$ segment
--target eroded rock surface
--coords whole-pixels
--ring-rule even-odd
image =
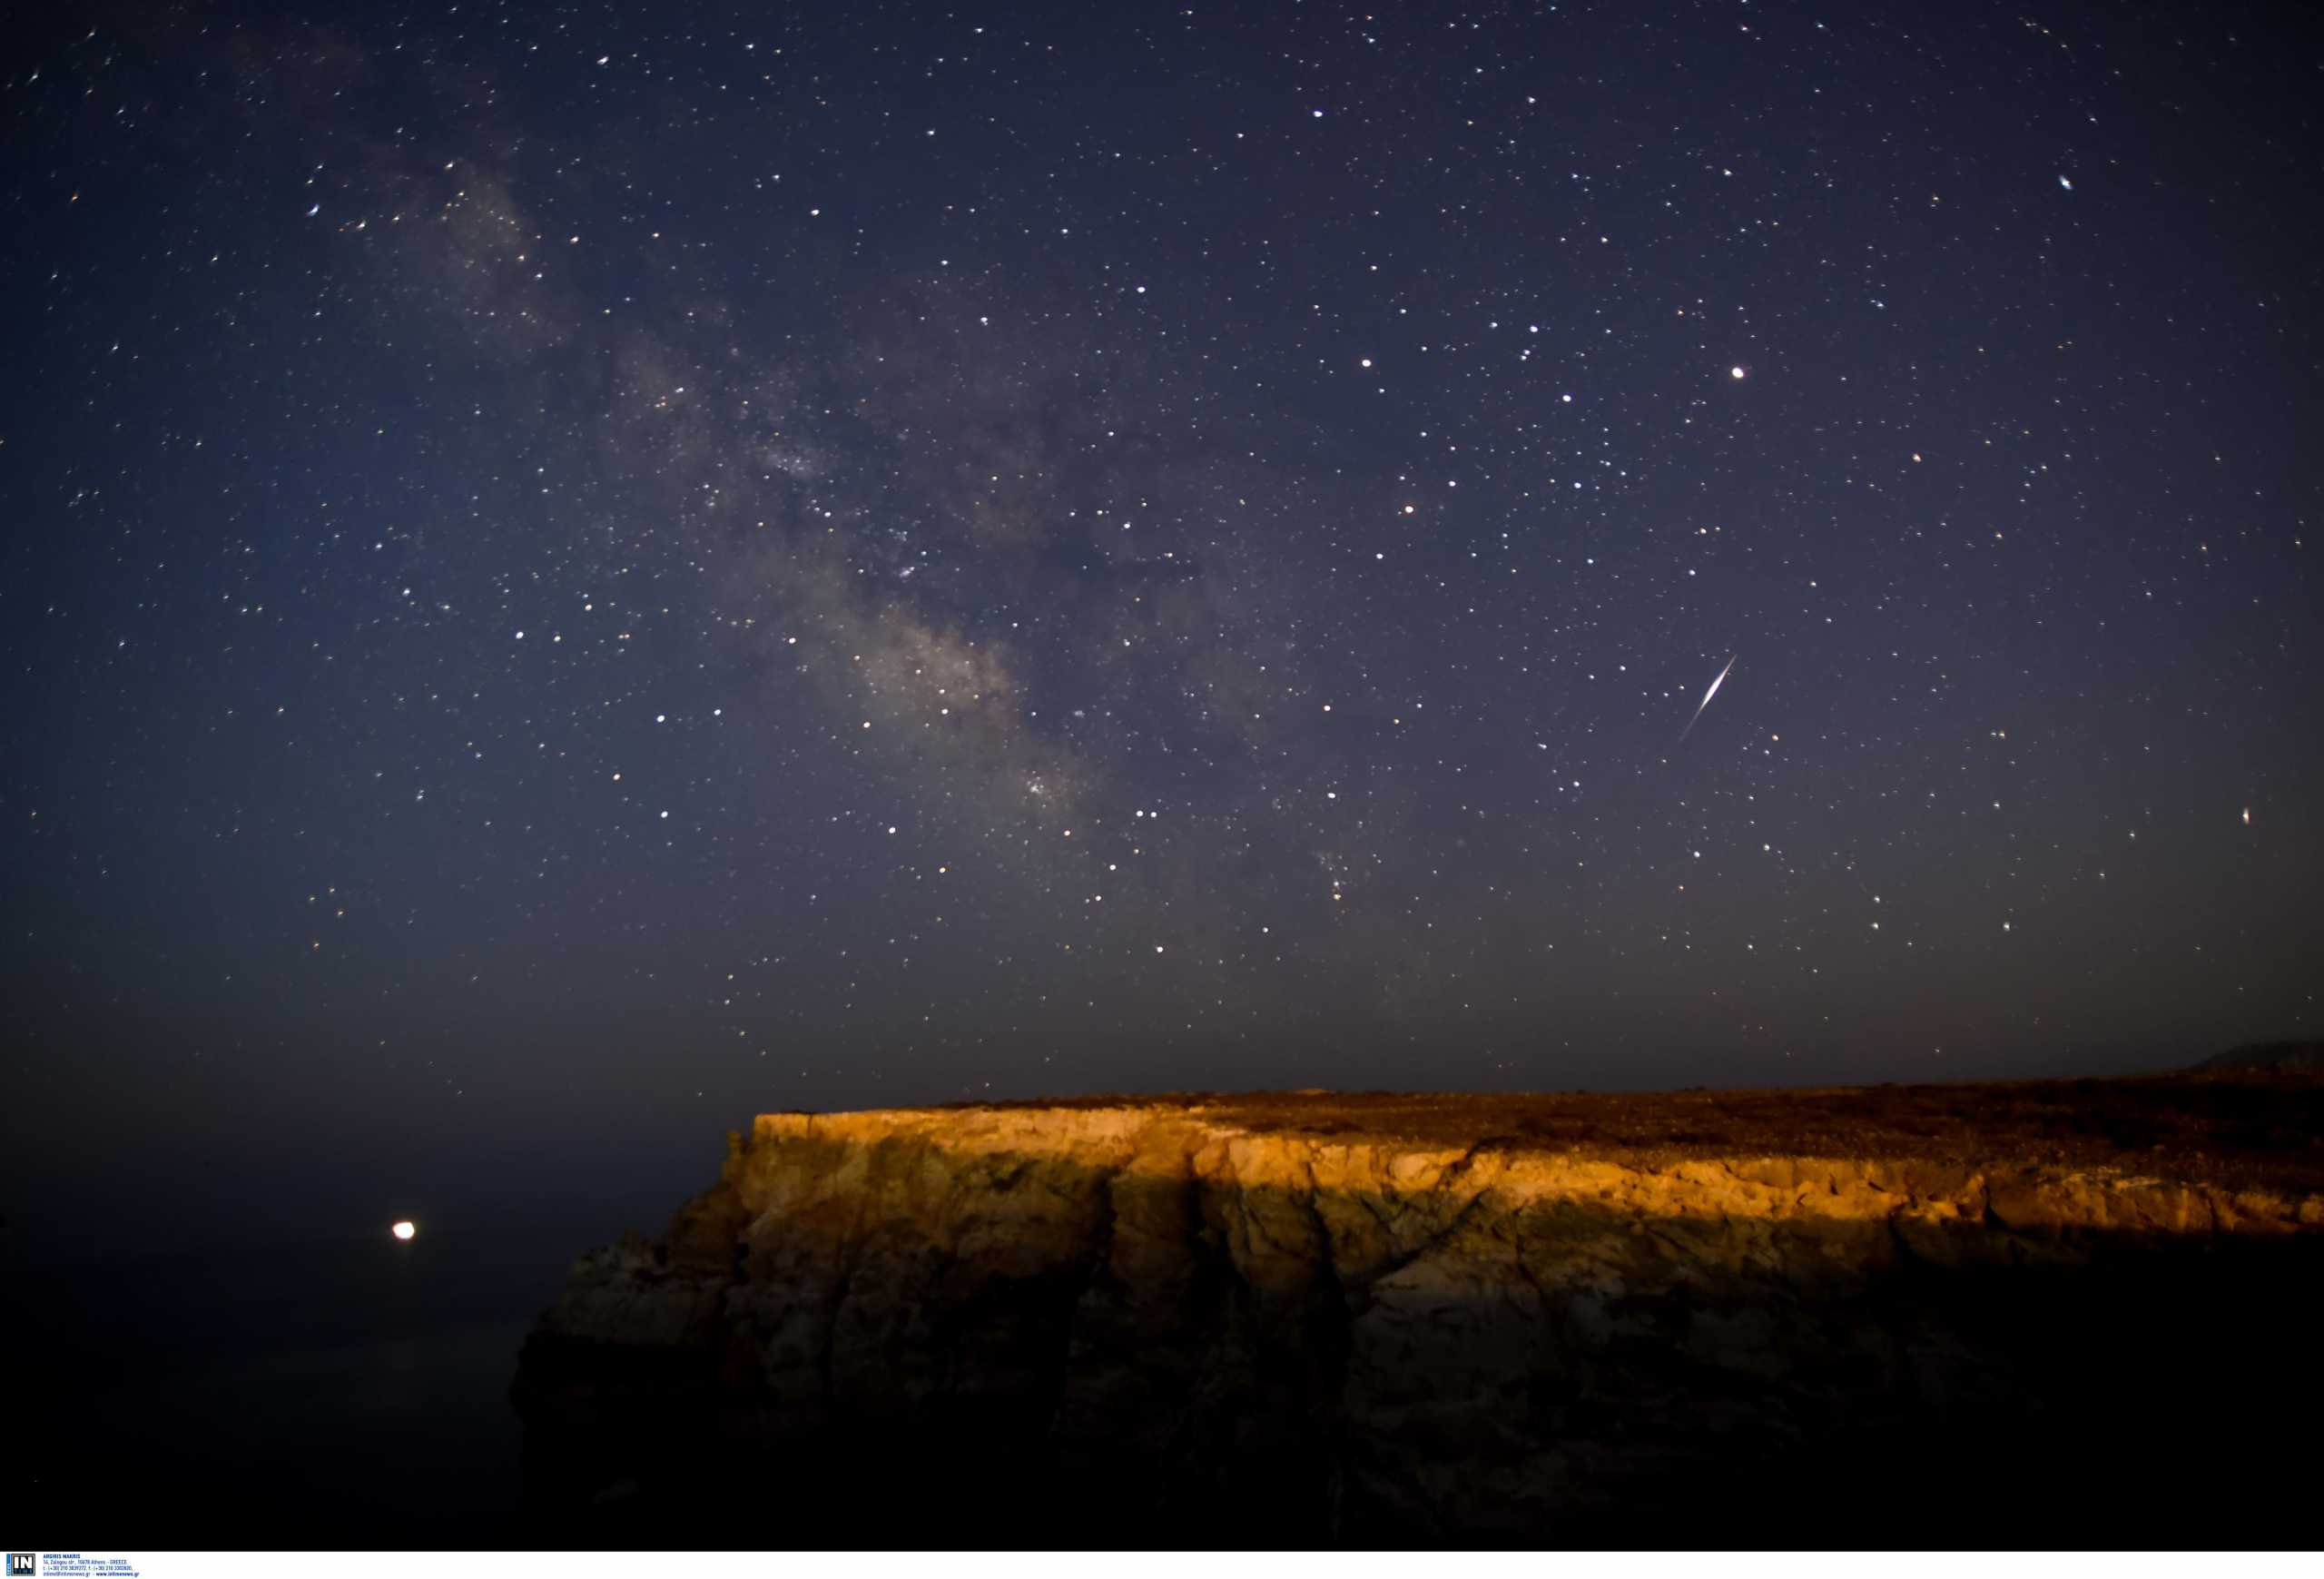
[[[1933,1475],[1988,1510],[2010,1477],[2046,1476],[2045,1497],[2132,1475],[2131,1445],[2184,1494],[2201,1495],[2187,1432],[2253,1429],[2270,1409],[2313,1410],[2319,1372],[2309,1349],[2324,1228],[2324,1091],[2312,1083],[2149,1081],[1865,1090],[1555,1097],[1202,1097],[760,1117],[659,1242],[635,1240],[584,1257],[527,1347],[517,1387],[545,1505],[649,1510],[651,1521],[736,1517],[774,1497],[803,1543],[869,1493],[950,1523],[952,1542],[1525,1539],[1684,1543],[1686,1526],[1638,1521],[1766,1515],[1832,1502],[1850,1523],[1768,1530],[1766,1544],[1878,1535],[1881,1490]],[[1718,1544],[1763,1544],[1729,1525]]]

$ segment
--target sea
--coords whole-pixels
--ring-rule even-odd
[[[10,1451],[7,1540],[14,1548],[94,1551],[313,1547],[458,1548],[538,1544],[523,1524],[523,1434],[508,1396],[524,1338],[587,1239],[541,1228],[419,1233],[400,1244],[382,1226],[362,1236],[257,1246],[153,1248],[97,1257],[11,1260],[0,1323],[5,1336]]]

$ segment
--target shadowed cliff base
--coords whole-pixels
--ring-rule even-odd
[[[2246,1544],[2291,1538],[2301,1472],[2270,1443],[2324,1400],[2312,1329],[2324,1254],[2324,1084],[2254,1077],[1610,1097],[1201,1096],[762,1118],[664,1237],[586,1256],[527,1344],[515,1394],[527,1424],[528,1523],[563,1543],[1165,1545],[1342,1542],[1715,1545]]]

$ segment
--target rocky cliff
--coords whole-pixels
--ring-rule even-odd
[[[1194,1096],[759,1118],[665,1234],[586,1255],[527,1347],[517,1382],[539,1507],[552,1516],[635,1521],[635,1535],[669,1544],[744,1524],[754,1544],[1492,1540],[1679,1544],[1718,1519],[1715,1544],[1958,1544],[2007,1511],[2047,1510],[2065,1541],[2201,1536],[2212,1497],[2291,1515],[2300,1475],[2262,1446],[2279,1412],[2311,1435],[2320,1376],[2312,1333],[2324,1234],[2324,1086],[2208,1080],[1635,1096]]]

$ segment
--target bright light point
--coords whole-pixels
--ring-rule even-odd
[[[416,1225],[409,1220],[399,1220],[392,1225],[390,1231],[394,1238],[399,1241],[410,1241],[416,1236]]]
[[[1746,377],[1746,370],[1739,365],[1730,368],[1730,374],[1732,379],[1739,380]]]
[[[2241,811],[2241,820],[2244,825],[2249,826],[2252,818],[2248,807]]]
[[[1373,360],[1367,357],[1360,360],[1360,366],[1367,370],[1373,366]]]

